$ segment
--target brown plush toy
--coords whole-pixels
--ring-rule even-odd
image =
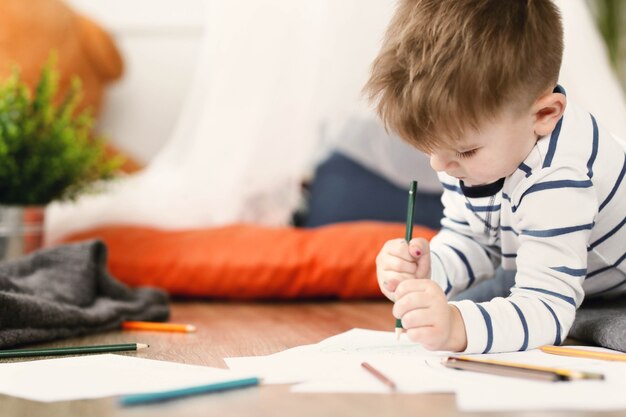
[[[121,77],[123,70],[123,62],[120,54],[110,35],[96,23],[88,18],[79,14],[61,0],[0,0],[0,77],[6,78],[16,66],[20,69],[22,79],[33,88],[38,81],[42,67],[49,57],[51,52],[55,51],[57,58],[57,67],[60,76],[59,83],[59,91],[65,91],[70,86],[73,76],[81,79],[84,97],[79,108],[91,108],[95,116],[99,113],[105,88],[108,83]],[[123,169],[129,171],[136,170],[137,166],[129,160]]]

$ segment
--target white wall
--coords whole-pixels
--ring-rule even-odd
[[[205,0],[66,0],[73,8],[96,21],[111,33],[124,59],[125,69],[123,77],[107,89],[98,129],[114,144],[142,163],[148,162],[168,139],[173,129],[191,81],[203,32]]]
[[[124,58],[125,70],[123,78],[108,88],[98,130],[110,138],[111,142],[141,162],[149,162],[170,137],[189,88],[195,68],[206,17],[204,11],[209,0],[65,0],[74,8],[97,21],[112,34]],[[597,59],[606,62],[605,52],[597,35],[589,37],[592,25],[590,16],[579,11],[584,7],[584,1],[558,0],[565,19],[566,50],[562,75],[569,93],[596,114],[603,123],[618,135],[626,136],[626,125],[623,120],[626,105],[616,80],[606,67],[585,65],[590,50],[597,55]],[[374,21],[371,16],[357,14],[349,17],[345,24],[346,31],[332,34],[346,38],[339,46],[348,44],[353,28],[349,19]],[[379,9],[363,7],[364,12]],[[347,80],[337,78],[336,82],[343,83]],[[358,77],[352,77],[351,81],[355,84]],[[386,25],[386,19],[381,19],[381,24]],[[594,77],[586,72],[594,72]]]

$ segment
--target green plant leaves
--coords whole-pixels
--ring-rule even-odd
[[[17,70],[0,85],[0,204],[11,205],[44,205],[54,200],[74,199],[81,193],[93,191],[99,180],[106,180],[114,177],[123,161],[119,158],[106,157],[103,138],[93,137],[93,118],[88,111],[76,112],[82,96],[82,89],[79,80],[74,80],[71,87],[62,98],[59,104],[55,104],[58,90],[58,74],[54,67],[54,59],[50,58],[42,70],[34,97],[22,81]]]

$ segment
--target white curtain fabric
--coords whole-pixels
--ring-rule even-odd
[[[134,224],[170,229],[216,226],[236,222],[252,222],[270,225],[287,225],[300,200],[300,183],[311,167],[321,140],[343,115],[366,111],[360,96],[360,89],[366,78],[369,63],[375,54],[392,5],[391,1],[369,0],[208,0],[204,39],[198,66],[189,96],[172,137],[144,172],[113,184],[105,194],[85,196],[74,203],[54,204],[48,209],[46,241],[53,242],[70,233],[105,224]]]
[[[393,9],[394,0],[207,0],[205,34],[199,63],[190,93],[172,137],[145,171],[112,184],[106,193],[84,196],[74,203],[52,204],[47,211],[46,240],[50,243],[72,233],[102,225],[126,224],[175,229],[217,226],[237,222],[251,222],[268,225],[287,225],[300,200],[300,183],[324,149],[333,145],[328,140],[337,140],[348,119],[374,117],[361,98],[360,91]],[[579,99],[616,133],[626,137],[626,105],[616,80],[609,69],[605,51],[583,0],[560,0],[565,22],[566,52],[562,80],[572,98]],[[367,162],[393,178],[396,167],[374,153]],[[415,163],[428,164],[423,157]]]
[[[626,103],[624,91],[610,65],[606,48],[592,18],[585,0],[555,0],[561,10],[564,26],[565,46],[560,81],[566,90],[568,98],[587,108],[603,125],[620,138],[626,139]]]

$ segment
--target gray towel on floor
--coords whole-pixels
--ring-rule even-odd
[[[584,301],[581,307],[577,310],[575,320],[568,335],[569,337],[619,351],[626,352],[626,296],[622,296],[618,298],[608,299],[589,299]]]
[[[64,338],[118,328],[123,320],[163,321],[169,317],[168,297],[165,293],[157,289],[145,288],[132,289],[114,279],[107,271],[107,248],[100,240],[74,243],[43,250],[19,259],[0,263],[0,348]]]

